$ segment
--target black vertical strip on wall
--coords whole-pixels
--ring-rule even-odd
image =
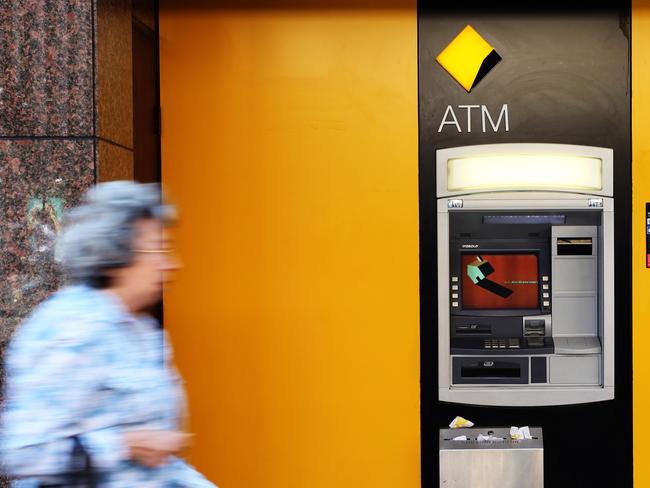
[[[588,3],[589,8],[566,2],[553,2],[511,9],[490,3],[465,2],[462,9],[441,6],[432,2],[419,1],[418,8],[419,104],[419,181],[420,251],[422,487],[438,487],[439,474],[438,429],[446,427],[457,414],[470,419],[480,426],[541,425],[544,435],[545,486],[552,488],[623,488],[632,486],[632,353],[631,296],[631,191],[630,3],[611,2]],[[505,142],[512,143],[558,143],[609,147],[614,149],[615,234],[615,399],[611,401],[568,406],[536,407],[484,407],[438,402],[437,285],[435,169],[435,151],[440,148]],[[436,63],[435,57],[469,23],[492,45],[502,59],[468,93]],[[508,104],[509,132],[502,127],[495,133],[489,125],[482,133],[480,113],[475,110],[468,130],[465,109],[458,109],[458,105],[485,105],[496,119],[503,104]],[[448,104],[454,108],[462,133],[452,124],[437,132]]]

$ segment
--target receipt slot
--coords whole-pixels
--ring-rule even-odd
[[[521,406],[574,404],[614,399],[614,246],[613,151],[607,148],[551,144],[494,144],[437,150],[437,204],[439,395],[441,401],[483,405]]]

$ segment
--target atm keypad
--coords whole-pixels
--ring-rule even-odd
[[[520,348],[519,338],[496,338],[494,339],[485,339],[483,343],[483,349],[516,349]]]

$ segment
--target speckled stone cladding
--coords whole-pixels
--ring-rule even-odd
[[[86,0],[39,1],[35,0],[4,0],[0,9],[0,136],[92,136],[93,124],[93,2]]]
[[[131,0],[1,0],[0,5],[0,353],[9,339],[14,329],[31,310],[61,285],[64,279],[56,260],[54,243],[60,230],[66,210],[78,203],[83,192],[101,176],[101,180],[133,178],[133,167],[131,64]],[[0,379],[2,367],[0,354]]]

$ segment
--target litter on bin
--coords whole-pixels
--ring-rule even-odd
[[[449,425],[450,428],[463,428],[470,427],[474,426],[474,423],[470,421],[459,416],[456,416]]]
[[[510,429],[510,435],[511,439],[515,440],[532,439],[528,425],[520,428],[513,426]]]
[[[477,439],[478,442],[493,441],[502,441],[506,440],[502,437],[497,437],[492,435],[488,433],[488,435],[478,434]]]

